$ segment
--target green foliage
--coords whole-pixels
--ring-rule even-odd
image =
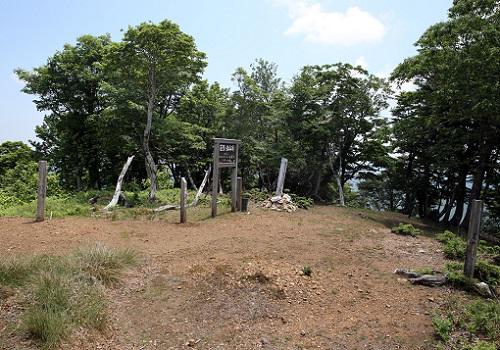
[[[445,342],[449,340],[451,331],[452,331],[453,325],[453,321],[447,318],[435,317],[432,320],[433,327],[436,334],[439,339]]]
[[[303,275],[307,276],[311,276],[312,274],[312,268],[310,266],[306,265],[302,268],[302,271]]]
[[[458,237],[455,237],[455,238],[448,240],[445,244],[443,248],[443,252],[446,258],[456,260],[462,260],[465,258],[465,254],[466,248],[467,247],[466,242],[462,239]]]
[[[312,198],[304,196],[297,195],[292,193],[289,193],[293,203],[295,203],[298,207],[303,209],[307,209],[311,208],[314,204],[314,200]]]
[[[479,259],[476,263],[475,269],[474,273],[475,277],[491,286],[496,286],[500,285],[500,267],[489,263],[486,261]]]
[[[80,249],[70,256],[63,257],[45,256],[1,258],[0,263],[0,286],[9,286],[16,287],[25,295],[26,307],[21,317],[22,325],[21,329],[25,331],[44,348],[53,348],[76,327],[82,327],[93,328],[101,330],[105,327],[107,319],[107,305],[104,293],[104,286],[117,282],[121,270],[137,262],[137,254],[129,250],[119,250],[108,248],[102,245],[98,245]]]
[[[442,243],[446,243],[451,240],[456,238],[456,234],[448,230],[443,231],[443,232],[436,235],[436,239],[440,242]]]
[[[420,234],[420,230],[415,228],[412,224],[410,224],[400,223],[399,225],[392,228],[391,232],[396,234],[415,237],[419,234]]]
[[[481,300],[476,300],[476,301],[466,306],[465,311],[460,321],[461,325],[471,333],[480,334],[491,339],[500,339],[500,303],[494,300],[489,301]]]
[[[267,191],[262,191],[256,188],[251,188],[253,189],[245,190],[243,196],[244,196],[248,198],[252,201],[258,203],[262,202],[272,196],[272,193]]]
[[[452,301],[445,304],[441,314],[433,318],[433,324],[436,335],[446,347],[450,349],[471,350],[485,350],[496,349],[496,345],[500,340],[500,304],[494,300],[490,300],[478,299],[470,303],[459,302],[455,298]]]

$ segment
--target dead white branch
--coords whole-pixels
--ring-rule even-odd
[[[123,180],[130,165],[134,157],[135,156],[130,156],[123,167],[118,179],[114,195],[112,199],[109,204],[105,207],[104,206],[103,211],[107,211],[113,208],[118,203],[121,193],[121,189]]]

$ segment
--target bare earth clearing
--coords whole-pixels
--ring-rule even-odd
[[[60,347],[66,349],[257,349],[430,349],[434,343],[431,321],[433,309],[446,300],[450,292],[444,288],[437,289],[411,285],[392,274],[395,268],[443,267],[444,263],[439,243],[428,237],[402,237],[390,233],[391,226],[407,219],[402,216],[329,207],[317,207],[311,210],[288,214],[255,209],[249,214],[222,214],[215,220],[207,219],[208,209],[196,209],[188,214],[191,223],[184,225],[175,224],[178,213],[168,213],[159,220],[116,221],[90,218],[66,218],[35,224],[25,218],[0,218],[0,254],[63,254],[83,245],[99,241],[111,246],[131,247],[142,253],[146,260],[138,267],[127,272],[123,283],[108,294],[111,306],[109,328],[104,334],[78,331]],[[6,321],[19,311],[19,307],[12,298],[0,299],[0,332],[4,332]],[[32,349],[33,345],[24,338],[3,334],[0,344],[1,349]],[[304,265],[312,267],[312,277],[304,276],[301,272]]]

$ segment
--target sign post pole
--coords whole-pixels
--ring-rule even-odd
[[[220,169],[223,168],[232,168],[231,181],[231,211],[234,212],[237,210],[237,183],[238,161],[238,153],[241,140],[218,138],[214,138],[213,174],[212,187],[211,217],[215,217],[217,214],[217,199],[219,183]]]

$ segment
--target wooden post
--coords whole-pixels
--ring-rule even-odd
[[[236,201],[237,207],[237,211],[241,211],[242,209],[242,196],[243,192],[242,183],[242,177],[237,177],[237,203]]]
[[[286,158],[282,158],[281,161],[280,167],[278,180],[276,190],[276,195],[278,196],[282,196],[283,194],[283,190],[288,161]]]
[[[186,177],[181,177],[180,201],[180,223],[186,223],[186,214],[187,194],[187,182],[185,178]]]
[[[211,214],[212,218],[215,218],[217,214],[217,197],[219,188],[219,176],[218,155],[219,153],[217,149],[218,145],[215,141],[214,146],[214,154],[213,159],[214,157],[212,169],[213,173],[212,180],[212,187],[211,210]]]
[[[47,184],[47,162],[43,160],[39,162],[39,177],[38,186],[37,203],[37,207],[36,222],[40,222],[44,221],[45,215],[45,204]]]
[[[483,207],[483,202],[480,200],[473,200],[472,203],[470,218],[468,232],[468,245],[466,251],[466,255],[464,267],[464,275],[467,277],[472,278],[474,274],[475,263],[476,261],[477,249],[479,241],[481,224]]]
[[[236,213],[237,209],[237,195],[238,190],[237,183],[237,168],[235,167],[232,172],[231,181],[231,185],[232,189],[231,194],[231,211]]]

